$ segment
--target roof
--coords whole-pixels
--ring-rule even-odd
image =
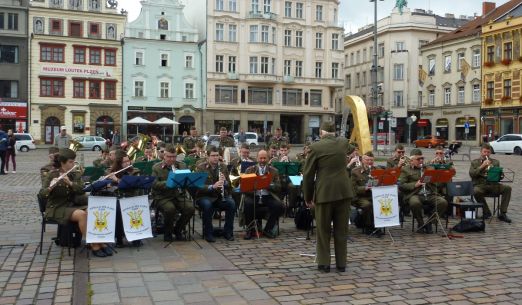
[[[516,8],[520,6],[522,3],[520,0],[511,0],[506,3],[500,6],[489,13],[483,16],[478,17],[475,19],[466,23],[460,27],[453,31],[442,36],[423,46],[423,47],[432,46],[441,43],[475,35],[480,34],[482,26],[487,23],[491,20],[495,20]]]

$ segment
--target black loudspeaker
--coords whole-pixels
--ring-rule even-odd
[[[241,92],[241,103],[245,103],[245,89],[242,89]]]

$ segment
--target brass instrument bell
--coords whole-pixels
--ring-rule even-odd
[[[178,143],[176,146],[176,154],[185,154],[186,156],[186,152],[182,145]]]
[[[83,146],[79,141],[75,140],[70,140],[69,145],[69,149],[75,152],[76,152],[81,148],[83,148]]]
[[[130,160],[135,161],[136,157],[137,159],[137,154],[139,150],[138,149],[135,145],[130,145],[126,153]]]
[[[136,145],[136,147],[138,150],[143,152],[145,148],[146,147],[148,142],[150,141],[150,137],[146,135],[142,134],[139,134],[138,137],[139,137],[138,142]]]

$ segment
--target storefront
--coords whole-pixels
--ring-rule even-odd
[[[457,109],[443,108],[434,108],[422,110],[420,114],[421,118],[418,122],[423,119],[427,119],[433,123],[431,128],[427,134],[437,135],[442,138],[450,142],[455,140],[464,142],[465,145],[478,145],[479,141],[479,131],[480,105],[469,106],[464,107],[452,106]],[[418,128],[419,132],[423,131],[419,128]]]
[[[481,131],[482,141],[491,141],[499,138],[500,136],[511,133],[522,133],[522,108],[504,108],[498,109],[490,109],[482,110],[481,114],[482,126]]]
[[[27,132],[27,102],[23,101],[5,101],[5,99],[0,99],[0,129],[6,131],[10,129],[18,133]]]
[[[455,124],[456,136],[456,140],[460,141],[464,140],[465,141],[477,141],[477,122],[476,118],[467,116],[465,117],[461,117],[457,118]]]
[[[422,119],[418,119],[416,123],[417,127],[417,137],[430,135],[432,134],[432,125],[430,119],[426,119],[420,118]]]
[[[435,135],[439,137],[444,139],[448,139],[449,133],[449,126],[448,119],[446,118],[436,119],[436,124],[435,128],[436,130]]]

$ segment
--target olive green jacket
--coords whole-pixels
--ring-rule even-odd
[[[355,148],[344,138],[337,138],[332,135],[328,135],[323,137],[320,141],[311,145],[309,153],[303,168],[303,191],[305,201],[313,201],[318,204],[354,198],[355,196],[351,179],[346,167],[346,155],[351,153]]]
[[[196,137],[190,136],[188,136],[183,139],[183,145],[188,153],[190,153],[191,150],[194,149],[197,143],[201,143],[203,142],[202,138],[197,136]]]
[[[281,183],[279,174],[277,169],[269,165],[265,165],[272,176],[272,180],[270,186],[268,190],[271,195],[278,200],[280,200],[279,195],[281,191]],[[259,165],[255,165],[250,167],[245,171],[245,174],[251,174],[255,173],[255,174],[259,173]],[[252,196],[252,192],[246,195],[248,196]]]
[[[220,169],[213,169],[209,162],[205,162],[198,165],[195,172],[204,172],[208,174],[204,187],[202,189],[198,189],[196,193],[196,200],[206,198],[213,202],[221,197],[221,189],[210,189],[208,188],[219,180],[219,172],[221,172],[225,175],[227,183],[225,187],[225,196],[228,196],[232,192],[231,183],[227,167],[224,163],[220,163]]]
[[[394,168],[398,167],[398,166],[400,159],[399,157],[394,156],[388,159],[387,160],[386,168]]]
[[[354,186],[355,191],[358,198],[371,198],[372,196],[371,190],[366,188],[368,181],[370,173],[369,169],[366,168],[366,169],[361,166],[360,166],[353,169],[352,168],[351,175]]]
[[[155,176],[156,178],[153,184],[152,189],[153,198],[156,200],[178,200],[182,201],[184,198],[184,192],[177,188],[168,188],[166,184],[168,177],[169,173],[173,170],[163,162],[159,162],[154,165],[152,169],[152,176]],[[179,162],[175,162],[175,169],[186,169],[186,164]]]
[[[499,182],[488,182],[486,178],[487,176],[487,170],[486,168],[482,169],[480,169],[480,167],[483,161],[481,157],[477,159],[473,160],[470,165],[469,174],[472,180],[473,185],[497,184]],[[492,167],[497,167],[501,166],[499,161],[495,159],[489,158],[492,162]]]
[[[415,184],[420,180],[421,176],[421,172],[420,168],[413,168],[410,166],[403,166],[401,169],[401,173],[399,179],[400,184],[399,185],[399,190],[404,194],[404,200],[408,200],[412,196],[418,193],[422,188],[421,186],[415,188]],[[426,190],[433,194],[437,192],[435,184],[431,183],[426,183]]]

